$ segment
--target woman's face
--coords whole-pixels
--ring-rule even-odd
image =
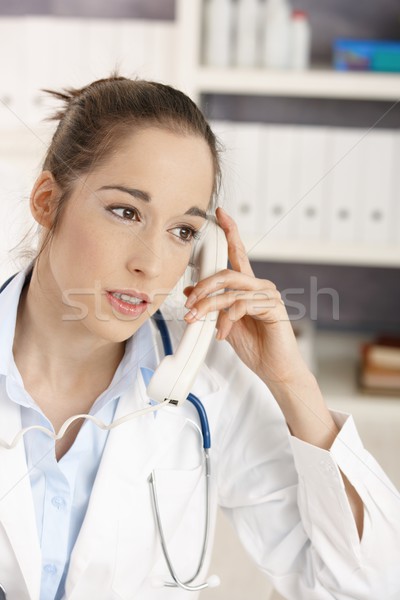
[[[62,220],[49,251],[49,262],[55,290],[62,298],[63,319],[78,321],[91,332],[113,341],[122,341],[131,336],[160,306],[186,269],[193,247],[193,231],[199,230],[205,223],[204,215],[212,194],[214,173],[211,153],[205,139],[192,135],[181,135],[155,127],[148,127],[132,135],[105,164],[78,181],[73,194],[68,201]],[[121,307],[121,300],[114,300],[109,292],[118,290],[136,296],[145,295],[150,302],[131,305],[129,309]]]

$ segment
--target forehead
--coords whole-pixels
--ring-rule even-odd
[[[135,132],[124,139],[113,151],[103,164],[90,175],[90,179],[102,184],[106,185],[117,180],[123,184],[142,188],[153,197],[165,194],[175,194],[176,198],[189,195],[205,202],[209,202],[212,192],[214,180],[214,166],[211,151],[205,139],[193,134],[183,134],[156,127],[146,127]]]

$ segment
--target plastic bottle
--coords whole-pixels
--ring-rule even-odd
[[[261,59],[262,65],[268,68],[279,69],[289,68],[291,25],[291,18],[292,10],[288,0],[266,0],[263,23],[261,51]]]
[[[307,12],[297,10],[293,10],[292,15],[291,40],[290,49],[290,69],[301,70],[309,68],[310,64],[311,44],[311,30]]]
[[[258,65],[259,51],[259,33],[260,11],[260,0],[237,0],[237,5],[235,18],[236,20],[236,31],[234,51],[234,65],[240,67],[254,67]]]
[[[232,64],[232,44],[233,22],[234,8],[232,0],[206,0],[204,10],[203,46],[204,50],[203,59],[204,64],[210,66],[227,67]]]

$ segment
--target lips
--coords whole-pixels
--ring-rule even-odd
[[[147,303],[150,303],[151,301],[148,295],[136,291],[131,289],[113,289],[107,291],[112,294],[112,293],[125,294],[141,300]]]
[[[143,314],[147,310],[148,302],[143,300],[137,303],[133,304],[124,301],[120,299],[113,295],[114,292],[106,292],[106,297],[108,301],[115,310],[119,313],[132,318],[136,318]],[[129,295],[133,296],[131,289]],[[127,293],[125,292],[119,292],[119,291],[115,293]],[[135,291],[135,298],[138,299]]]

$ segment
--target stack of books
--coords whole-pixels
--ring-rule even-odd
[[[376,338],[373,342],[364,344],[362,348],[361,364],[359,381],[361,390],[367,393],[391,395],[400,397],[400,337],[386,336],[381,336]]]

